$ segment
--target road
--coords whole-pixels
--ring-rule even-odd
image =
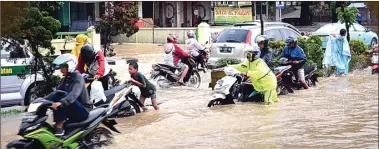
[[[157,96],[158,102],[163,102],[160,106],[160,110],[156,111],[149,107],[149,111],[127,118],[117,119],[118,123],[117,128],[121,130],[122,134],[115,134],[115,140],[113,144],[104,148],[111,149],[131,148],[142,149],[159,149],[194,148],[199,149],[228,148],[378,148],[378,75],[370,75],[370,70],[354,71],[346,77],[338,77],[320,78],[318,85],[307,90],[295,91],[297,93],[279,97],[281,102],[267,106],[255,103],[240,103],[210,108],[206,107],[207,103],[211,100],[212,91],[207,86],[210,79],[210,74],[201,73],[202,83],[199,89],[184,87],[176,87],[158,90]],[[117,51],[120,57],[136,57],[140,60],[141,71],[146,74],[150,70],[151,64],[161,61],[161,47],[154,45],[132,50],[125,50]],[[20,138],[15,135],[19,124],[19,118],[2,119],[2,128],[1,141],[2,145],[13,139]],[[117,66],[117,71],[121,79],[128,79],[127,66]],[[123,47],[130,48],[134,45],[127,45]]]

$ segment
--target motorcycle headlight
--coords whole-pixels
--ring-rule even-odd
[[[37,124],[32,126],[31,126],[27,128],[26,127],[26,131],[31,131],[37,129],[40,125],[41,124]]]
[[[226,85],[214,88],[216,89],[214,90],[225,90],[228,86],[229,88],[229,84],[226,84]]]

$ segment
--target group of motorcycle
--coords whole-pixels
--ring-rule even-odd
[[[134,87],[129,83],[118,85],[117,80],[113,77],[117,74],[114,72],[110,72],[110,85],[117,85],[110,87],[110,89],[104,91],[105,97],[104,99],[94,99],[94,109],[90,111],[87,119],[80,122],[73,122],[67,121],[64,123],[65,135],[61,137],[58,137],[54,135],[55,127],[46,122],[48,117],[47,111],[54,102],[41,98],[37,99],[32,102],[27,109],[27,113],[23,118],[20,128],[17,134],[23,137],[23,139],[13,141],[7,144],[6,148],[13,149],[39,149],[43,148],[50,149],[56,148],[65,149],[92,149],[101,147],[109,144],[112,142],[113,136],[109,130],[99,125],[101,124],[115,132],[120,133],[114,126],[118,123],[113,119],[115,118],[133,115],[141,112],[139,107],[143,104],[138,100],[139,92],[134,91]],[[86,74],[84,76],[87,89],[95,79],[91,76]],[[67,92],[56,90],[56,95],[62,96]]]
[[[233,68],[228,67],[220,69],[225,72],[226,76],[216,82],[215,88],[215,92],[212,97],[214,98],[208,104],[208,108],[216,105],[235,104],[234,99],[238,99],[236,100],[242,102],[248,101],[263,102],[263,94],[254,92],[254,88],[247,76],[241,75],[241,72]],[[292,66],[290,65],[292,62],[285,58],[281,58],[279,61],[280,66],[274,69],[274,74],[276,75],[277,83],[277,91],[278,95],[285,95],[289,93],[294,93],[294,89],[301,89],[301,83],[296,78],[295,73],[291,69]],[[305,75],[305,79],[309,87],[310,86],[315,86],[318,81],[316,72],[317,68],[316,66],[306,66],[304,69]]]

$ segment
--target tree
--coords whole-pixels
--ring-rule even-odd
[[[311,2],[309,1],[302,1],[301,4],[300,22],[301,25],[312,25],[311,14],[310,10],[310,6]]]
[[[9,44],[5,50],[14,51],[22,49],[21,45],[25,44],[30,48],[34,58],[30,68],[37,77],[37,72],[41,71],[44,81],[40,82],[37,86],[36,92],[37,96],[43,96],[51,92],[55,86],[59,83],[59,77],[53,75],[54,70],[52,64],[52,60],[49,55],[54,54],[54,48],[51,43],[51,39],[52,40],[56,32],[60,29],[61,25],[59,21],[50,16],[48,12],[44,11],[39,11],[40,7],[32,7],[34,6],[38,6],[38,4],[31,2],[1,2],[1,8],[12,9],[12,13],[6,12],[2,12],[2,21],[8,22],[5,24],[2,23],[2,32],[1,45]],[[44,55],[40,53],[42,49],[49,51]],[[52,6],[58,6],[60,5],[53,5],[59,2],[50,2]]]
[[[104,55],[108,56],[107,52],[109,52],[106,50],[112,50],[108,47],[112,41],[112,37],[117,35],[124,34],[128,37],[132,36],[134,33],[138,32],[138,27],[135,26],[135,23],[139,20],[138,17],[138,7],[136,2],[130,2],[124,1],[126,2],[108,2],[105,4],[105,8],[106,12],[105,13],[102,17],[99,24],[95,27],[97,32],[105,36],[104,46]]]
[[[347,31],[347,40],[350,41],[350,36],[349,29],[351,25],[356,22],[356,17],[357,17],[359,13],[357,8],[353,7],[345,8],[345,6],[343,3],[342,7],[336,9],[338,15],[338,19],[339,19],[341,23],[345,23],[345,27]]]

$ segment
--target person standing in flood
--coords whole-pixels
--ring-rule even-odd
[[[323,64],[327,66],[334,66],[336,69],[336,73],[335,71],[336,76],[343,76],[348,74],[349,64],[351,60],[351,56],[350,49],[346,36],[346,29],[341,29],[340,31],[340,35],[334,39],[331,35],[330,38],[331,38],[329,42],[325,51],[324,57]]]

